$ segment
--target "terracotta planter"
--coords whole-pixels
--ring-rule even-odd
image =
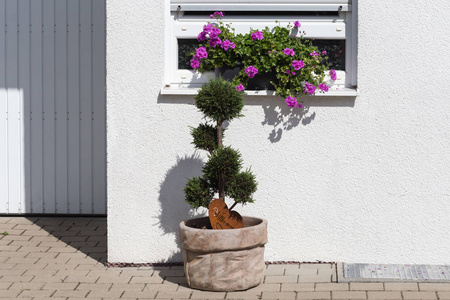
[[[244,228],[238,229],[217,230],[209,229],[197,229],[209,225],[209,219],[206,217],[180,222],[180,241],[183,253],[185,274],[190,287],[203,290],[218,291],[230,291],[245,290],[260,284],[263,278],[265,268],[264,257],[264,246],[267,242],[267,220],[249,217],[244,217]]]

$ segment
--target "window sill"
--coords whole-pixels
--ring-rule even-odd
[[[349,88],[331,89],[325,93],[317,93],[313,96],[322,97],[356,97],[358,94],[357,87]],[[174,87],[173,87],[163,87],[161,90],[161,95],[196,95],[199,89],[199,88]],[[274,96],[276,95],[274,91],[264,90],[246,90],[245,94],[249,96]]]

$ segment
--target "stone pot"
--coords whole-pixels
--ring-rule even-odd
[[[183,254],[185,276],[190,287],[203,290],[216,291],[230,291],[245,290],[260,284],[263,278],[265,269],[264,254],[264,246],[267,242],[267,220],[258,218],[244,217],[244,228],[219,230],[198,228],[210,227],[209,218],[203,217],[180,222],[180,241]]]

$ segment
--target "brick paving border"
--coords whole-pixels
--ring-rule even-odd
[[[353,282],[347,283],[337,282],[335,263],[318,262],[314,263],[300,262],[277,262],[267,263],[263,284],[246,291],[219,293],[195,290],[188,288],[181,263],[161,264],[106,264],[106,218],[40,217],[0,217],[0,299],[66,299],[216,299],[367,299],[450,299],[450,283],[401,282]]]

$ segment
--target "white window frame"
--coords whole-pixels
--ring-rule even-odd
[[[223,22],[231,22],[237,33],[244,33],[249,32],[250,28],[257,29],[262,29],[266,27],[275,26],[275,19],[283,26],[298,19],[301,23],[301,30],[306,32],[305,38],[328,39],[341,39],[346,41],[346,71],[337,70],[337,80],[333,82],[328,82],[331,87],[329,92],[318,94],[325,96],[356,96],[357,78],[357,31],[356,0],[316,0],[310,3],[306,0],[282,0],[274,5],[281,11],[303,10],[301,11],[334,10],[339,11],[339,16],[301,16],[301,12],[295,13],[289,16],[260,16],[256,15],[240,16],[227,16],[226,10],[255,11],[272,10],[275,1],[263,0],[240,0],[214,1],[208,0],[166,0],[166,13],[165,32],[166,36],[165,67],[165,84],[161,91],[162,94],[178,94],[183,95],[196,94],[199,88],[213,76],[213,72],[206,72],[202,74],[197,71],[178,69],[178,39],[196,39],[206,23],[214,21],[208,15],[214,11],[225,11]],[[273,95],[274,91],[245,91],[249,95]],[[200,9],[205,12],[200,16],[185,15],[183,11],[199,11]]]

